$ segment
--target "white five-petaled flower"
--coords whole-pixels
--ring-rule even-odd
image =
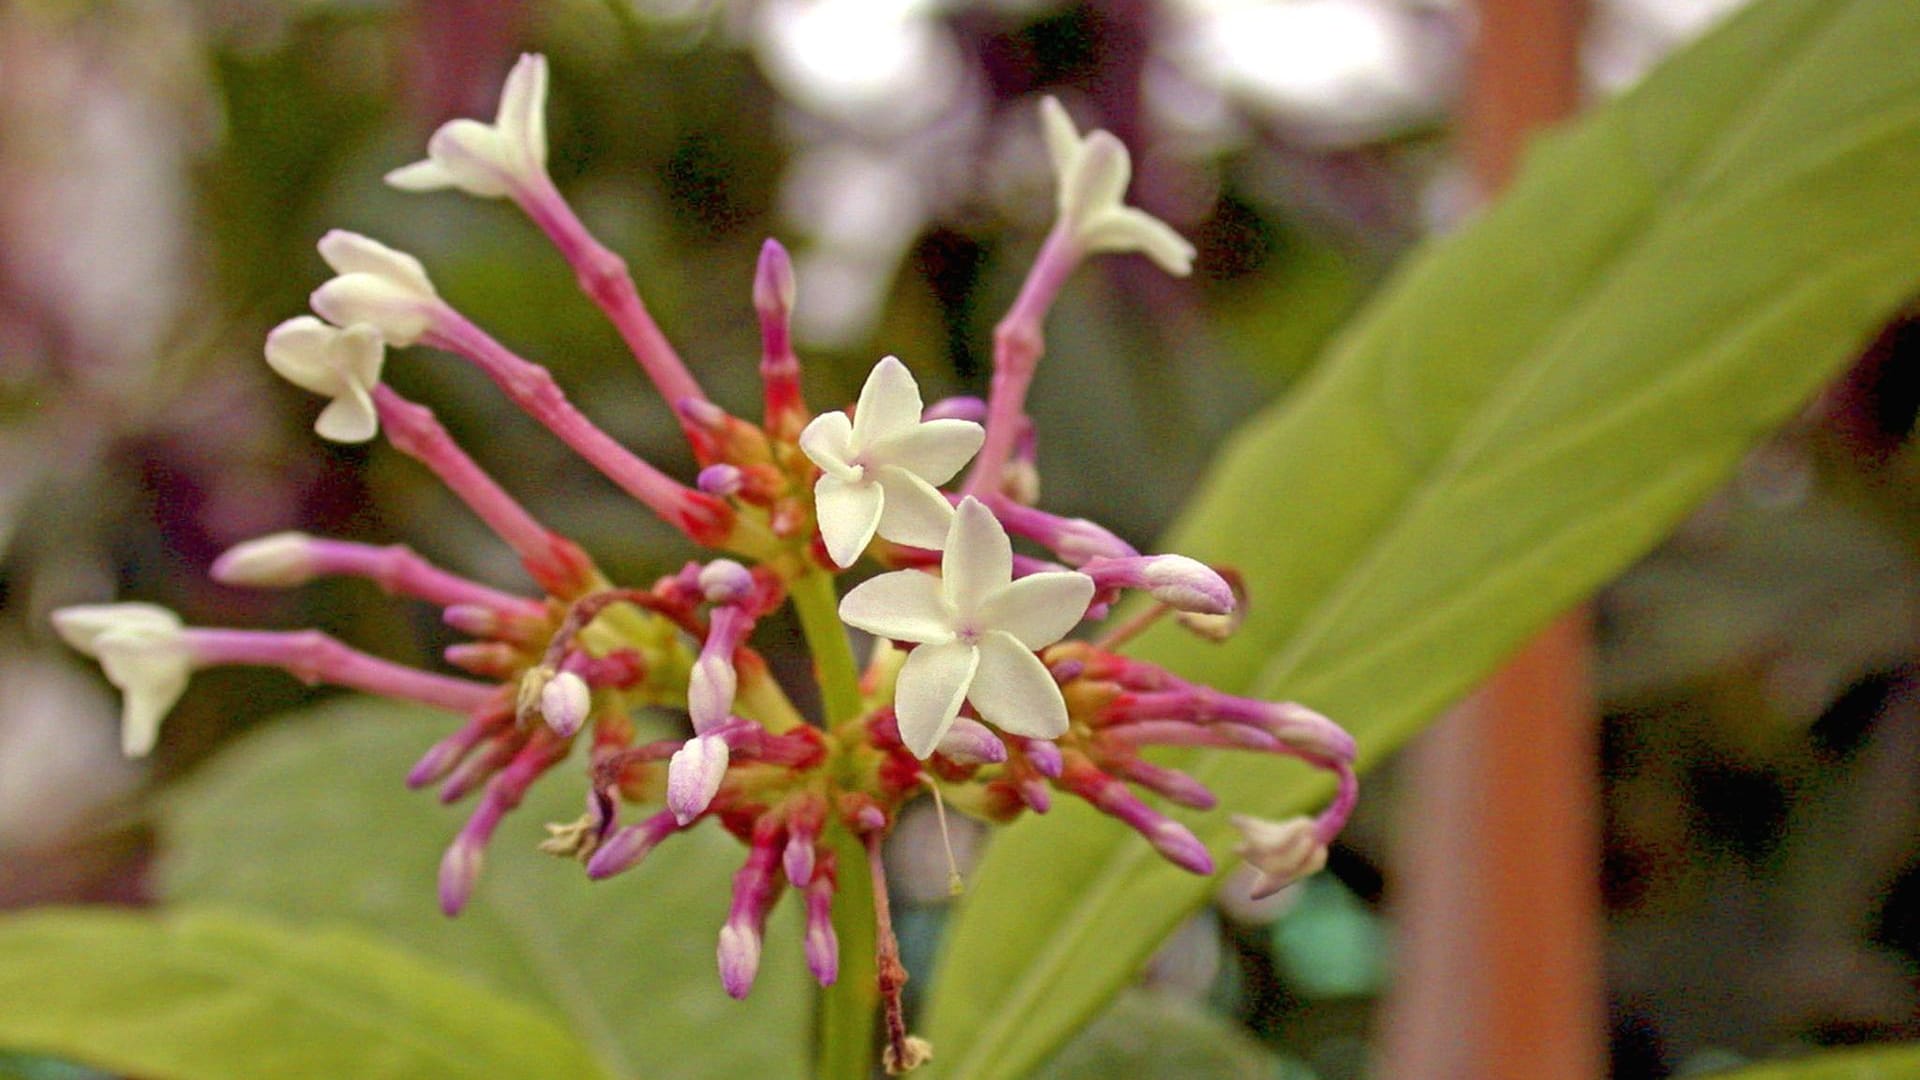
[[[340,330],[308,315],[284,321],[269,334],[265,348],[266,362],[275,372],[300,388],[331,399],[316,419],[314,430],[324,438],[344,444],[368,441],[378,433],[379,422],[370,391],[378,384],[386,350],[378,330],[361,322]]]
[[[468,119],[456,119],[443,124],[428,141],[428,159],[388,172],[385,178],[389,185],[406,191],[425,191],[454,188],[481,198],[507,198],[545,172],[547,153],[544,113],[549,71],[544,57],[534,53],[521,56],[504,83],[495,122],[491,125]]]
[[[139,603],[70,606],[53,612],[53,627],[71,647],[99,661],[109,681],[123,692],[122,749],[128,757],[145,756],[153,747],[161,721],[184,692],[194,666],[181,621],[173,612],[155,605]]]
[[[1057,214],[1085,253],[1141,251],[1172,275],[1183,276],[1189,274],[1196,249],[1169,226],[1144,211],[1124,205],[1123,198],[1130,178],[1131,164],[1127,149],[1113,134],[1099,129],[1081,137],[1063,106],[1050,96],[1041,105],[1044,138],[1058,181]]]
[[[951,506],[935,487],[951,479],[982,445],[985,430],[973,421],[957,419],[922,420],[923,403],[917,384],[903,363],[888,355],[875,366],[862,389],[852,420],[837,410],[819,415],[801,432],[799,447],[824,472],[814,488],[819,526],[828,552],[838,566],[850,567],[876,535],[903,544],[938,550],[946,538],[953,515]]]
[[[353,232],[337,229],[329,231],[317,244],[320,255],[338,276],[326,282],[309,298],[314,311],[329,322],[343,328],[365,323],[376,329],[384,340],[395,347],[412,346],[431,325],[441,302],[421,263],[410,255]]]
[[[1041,572],[1013,581],[1011,544],[1001,524],[983,504],[969,497],[960,503],[945,541],[941,577],[911,570],[882,574],[853,589],[840,603],[840,617],[850,625],[879,636],[917,644],[902,667],[896,684],[895,709],[902,741],[918,758],[930,755],[953,724],[964,702],[970,702],[981,718],[1009,733],[1043,739],[1057,738],[1068,729],[1068,716],[1062,692],[1035,651],[1057,642],[1081,620],[1096,589],[1090,577],[1073,571]]]

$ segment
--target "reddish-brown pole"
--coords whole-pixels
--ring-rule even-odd
[[[1397,852],[1394,900],[1401,932],[1400,972],[1384,1009],[1378,1075],[1404,1080],[1598,1080],[1607,1072],[1599,865],[1597,714],[1590,677],[1591,621],[1584,606],[1563,617],[1520,651],[1473,696],[1426,735],[1411,757],[1408,801]],[[1494,193],[1511,177],[1532,132],[1574,113],[1579,103],[1578,50],[1584,12],[1582,0],[1481,0],[1463,124],[1464,149],[1481,192]]]

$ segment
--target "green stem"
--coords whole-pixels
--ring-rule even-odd
[[[830,731],[859,712],[861,705],[857,670],[845,628],[837,615],[837,600],[831,576],[821,571],[809,569],[790,583],[790,594],[821,685],[825,710],[826,729]]]
[[[838,822],[830,830],[838,876],[832,919],[838,940],[840,964],[836,983],[822,992],[817,1011],[818,1049],[816,1076],[821,1080],[864,1080],[872,1074],[874,1025],[878,1001],[873,897],[864,845]],[[857,669],[845,628],[837,616],[837,599],[830,574],[811,569],[790,582],[790,594],[821,685],[827,731],[858,715],[861,705]]]

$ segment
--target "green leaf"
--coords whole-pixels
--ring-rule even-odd
[[[465,1077],[477,1080],[603,1078],[609,1075],[580,1044],[544,1014],[477,988],[375,939],[345,929],[295,929],[236,915],[198,911],[159,916],[97,909],[51,911],[0,919],[0,1045],[67,1057],[94,1066],[165,1080]]]
[[[744,848],[710,825],[665,842],[634,872],[591,883],[577,864],[534,851],[545,822],[573,821],[583,811],[585,782],[577,763],[563,764],[538,783],[496,835],[472,903],[456,920],[439,913],[435,881],[441,852],[469,812],[402,785],[409,766],[449,725],[446,716],[378,701],[348,697],[269,727],[219,758],[180,791],[167,809],[162,888],[169,897],[258,909],[296,920],[346,920],[383,931],[498,991],[553,1010],[621,1076],[804,1076],[810,1044],[811,982],[804,972],[796,915],[789,901],[771,920],[759,978],[749,999],[735,1002],[719,986],[714,949]]]
[[[1624,98],[1542,145],[1509,195],[1474,224],[1413,259],[1290,401],[1258,417],[1230,443],[1168,548],[1246,571],[1253,599],[1243,634],[1216,648],[1165,630],[1142,640],[1142,653],[1225,689],[1303,700],[1349,725],[1369,763],[1399,745],[1539,627],[1643,553],[1726,474],[1755,440],[1789,416],[1920,284],[1920,25],[1908,0],[1761,0]],[[1213,883],[1170,868],[1140,839],[1076,804],[1005,831],[979,867],[941,962],[929,1029],[941,1077],[975,1079],[1023,1076],[1127,982],[1164,934],[1207,899]],[[1179,755],[1232,809],[1277,817],[1311,808],[1329,789],[1294,765],[1242,755]],[[1231,846],[1223,814],[1194,822],[1218,856]]]
[[[1134,991],[1122,995],[1110,1010],[1034,1074],[1038,1080],[1192,1080],[1310,1080],[1313,1073],[1274,1054],[1238,1026],[1188,1000],[1158,992]]]
[[[1805,1058],[1762,1064],[1730,1071],[1707,1074],[1714,1080],[1906,1080],[1920,1074],[1920,1046],[1909,1044],[1869,1047],[1811,1055]]]

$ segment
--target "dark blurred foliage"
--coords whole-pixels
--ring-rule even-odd
[[[443,293],[525,355],[545,361],[596,421],[672,473],[692,471],[666,411],[535,230],[503,203],[393,193],[379,182],[449,116],[490,115],[500,76],[520,49],[552,57],[551,171],[593,229],[630,261],[646,302],[718,402],[751,410],[758,350],[748,293],[757,245],[777,235],[800,256],[802,309],[871,291],[876,303],[815,324],[804,358],[814,405],[838,405],[881,353],[901,354],[936,395],[985,391],[993,323],[1013,295],[1052,208],[1032,115],[1038,93],[1054,93],[1137,148],[1136,200],[1192,236],[1202,255],[1193,281],[1169,281],[1138,258],[1098,260],[1062,296],[1035,397],[1046,499],[1059,512],[1096,514],[1138,543],[1152,541],[1233,424],[1290,385],[1423,226],[1423,199],[1447,173],[1444,134],[1418,117],[1337,140],[1230,93],[1195,102],[1165,56],[1175,4],[948,3],[934,22],[957,71],[939,116],[905,132],[797,96],[754,34],[776,3],[265,4],[204,0],[196,4],[20,3],[0,11],[0,370],[0,904],[138,897],[148,837],[135,799],[310,693],[279,674],[224,670],[197,677],[145,775],[116,760],[105,684],[50,640],[45,612],[63,603],[135,598],[173,606],[194,623],[323,628],[380,655],[426,665],[449,638],[430,618],[354,581],[258,595],[209,584],[204,569],[228,544],[281,528],[410,545],[443,564],[507,586],[524,582],[516,565],[445,492],[390,448],[329,446],[309,432],[315,401],[265,373],[259,344],[326,276],[312,243],[331,226],[360,230],[422,257]],[[1755,453],[1739,480],[1601,599],[1616,1074],[1656,1078],[1724,1054],[1920,1033],[1920,648],[1920,508],[1913,441],[1920,329],[1893,328],[1801,424]],[[1394,789],[1390,770],[1371,783],[1364,817],[1332,867],[1346,889],[1294,898],[1313,935],[1283,935],[1275,909],[1229,903],[1205,933],[1177,938],[1150,978],[1212,1001],[1327,1079],[1358,1074],[1381,964],[1378,915]],[[479,461],[622,580],[644,581],[692,554],[468,371],[417,350],[390,357],[387,379],[434,408]],[[833,164],[890,160],[928,193],[867,225],[869,173],[846,173],[839,206]],[[937,891],[905,904],[906,943],[922,989],[941,911]],[[1458,32],[1432,21],[1433,50],[1451,56]]]

